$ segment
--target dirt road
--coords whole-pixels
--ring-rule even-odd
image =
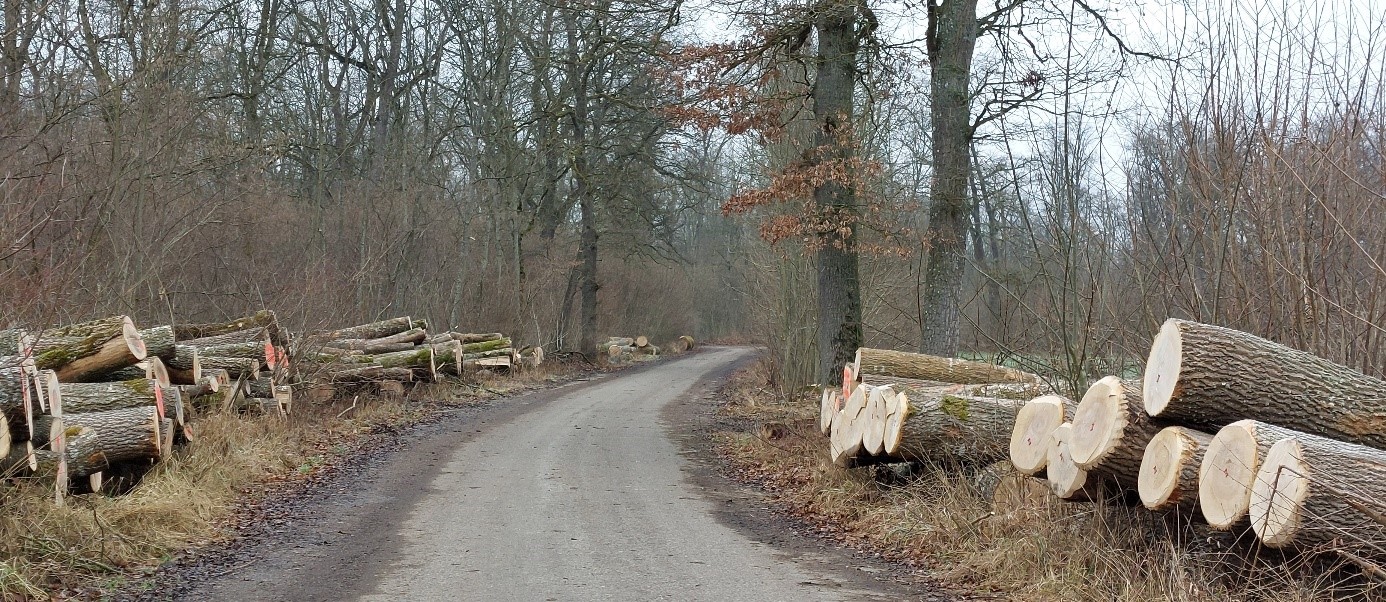
[[[756,496],[712,474],[706,454],[689,435],[688,416],[710,404],[705,393],[734,363],[749,357],[749,349],[721,348],[593,381],[499,403],[491,412],[460,418],[422,435],[420,442],[364,474],[369,475],[287,528],[279,539],[254,545],[237,564],[182,590],[179,599],[194,600],[564,600],[867,600],[936,599],[893,583],[883,568],[788,533],[785,524],[757,507]]]

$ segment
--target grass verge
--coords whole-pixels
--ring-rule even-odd
[[[239,509],[247,508],[278,487],[305,486],[341,461],[369,447],[375,435],[394,431],[434,415],[440,410],[478,403],[495,397],[548,386],[582,372],[576,368],[551,363],[513,377],[498,377],[475,381],[420,385],[401,398],[362,395],[318,405],[296,404],[296,413],[288,419],[268,417],[249,418],[226,414],[202,416],[195,422],[196,440],[150,468],[122,495],[93,494],[68,497],[65,507],[57,507],[52,501],[52,482],[11,479],[0,486],[0,600],[96,599],[150,573],[179,551],[220,541],[235,535]]]
[[[1058,500],[1039,482],[986,468],[926,465],[841,469],[830,462],[826,437],[817,430],[818,396],[784,399],[766,386],[766,368],[757,365],[735,375],[723,390],[724,405],[718,410],[727,428],[715,436],[715,445],[735,478],[763,487],[779,508],[812,526],[819,534],[920,570],[961,598],[1072,602],[1155,601],[1205,602],[1255,600],[1291,601],[1383,599],[1386,589],[1363,581],[1353,571],[1318,558],[1294,557],[1255,548],[1252,535],[1210,533],[1185,516],[1150,512],[1114,499],[1082,504]]]

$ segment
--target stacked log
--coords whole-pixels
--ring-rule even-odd
[[[624,364],[634,362],[656,360],[662,351],[659,347],[650,343],[648,337],[641,335],[633,337],[609,337],[607,341],[599,346],[599,351],[605,353],[608,361],[613,364]]]

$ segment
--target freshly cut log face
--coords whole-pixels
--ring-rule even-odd
[[[1147,445],[1160,429],[1144,412],[1139,387],[1112,375],[1096,381],[1085,393],[1074,412],[1069,450],[1075,463],[1081,468],[1090,471],[1100,470],[1113,476],[1118,483],[1129,488],[1136,488],[1143,456]]]
[[[845,364],[843,370],[841,389],[841,395],[845,398],[850,397],[852,392],[858,384],[858,380],[854,371],[852,364]]]
[[[1260,465],[1272,445],[1277,441],[1295,436],[1297,432],[1252,420],[1240,420],[1220,429],[1208,444],[1198,473],[1198,495],[1201,512],[1211,528],[1224,530],[1231,529],[1247,517],[1253,483]]]
[[[834,421],[830,438],[830,447],[832,451],[834,463],[839,466],[848,467],[853,463],[863,449],[863,439],[861,430],[858,424],[859,416],[865,409],[869,387],[860,387],[845,401],[843,410]]]
[[[1180,507],[1191,508],[1197,503],[1198,475],[1207,447],[1213,435],[1182,427],[1174,426],[1165,428],[1155,435],[1148,444],[1142,459],[1137,489],[1143,505],[1152,510],[1162,510]]]
[[[90,380],[99,380],[105,373],[132,365],[144,359],[147,353],[144,343],[133,323],[126,315],[105,319],[45,332],[35,347],[35,362],[38,368],[56,370],[62,382],[80,382]]]
[[[822,391],[820,406],[820,431],[825,434],[829,433],[832,425],[833,416],[836,412],[834,397],[837,393],[833,388],[825,387]]]
[[[1009,445],[1010,458],[1017,471],[1025,475],[1034,475],[1045,469],[1048,459],[1051,438],[1054,430],[1066,422],[1066,411],[1068,418],[1072,417],[1072,402],[1062,397],[1054,395],[1044,395],[1031,400],[1022,407],[1017,414]]]
[[[874,387],[868,395],[865,414],[865,420],[863,428],[863,447],[866,452],[872,455],[880,455],[883,450],[887,412],[886,403],[883,394],[891,389],[879,387]]]
[[[912,410],[908,401],[908,396],[889,387],[884,387],[888,390],[885,394],[888,409],[883,438],[883,452],[890,456],[899,456],[903,435],[903,423],[909,419]]]
[[[854,366],[856,374],[869,373],[906,378],[962,384],[978,384],[1012,382],[1035,383],[1043,382],[1036,375],[1011,368],[979,362],[914,353],[868,348],[863,347],[857,350]]]
[[[1076,499],[1087,485],[1088,473],[1073,462],[1067,446],[1072,433],[1072,424],[1066,423],[1056,428],[1051,435],[1047,463],[1047,479],[1052,491],[1059,497],[1065,499]]]
[[[1305,434],[1275,442],[1269,450],[1252,487],[1250,514],[1253,529],[1262,542],[1271,547],[1330,545],[1335,548],[1379,554],[1386,543],[1386,525],[1381,522],[1386,514],[1386,451]]]
[[[1271,422],[1284,427],[1355,443],[1386,449],[1386,403],[1386,382],[1305,352],[1240,331],[1173,318],[1164,323],[1152,346],[1144,379],[1144,405],[1149,414],[1191,426],[1220,427],[1240,419],[1249,418]]]
[[[157,381],[162,387],[167,387],[172,385],[171,374],[162,360],[158,357],[149,357],[143,363],[145,370],[145,377]]]

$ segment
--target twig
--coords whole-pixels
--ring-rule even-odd
[[[359,394],[353,398],[353,404],[341,412],[335,417],[339,419],[344,415],[357,407],[357,403],[359,399]]]

